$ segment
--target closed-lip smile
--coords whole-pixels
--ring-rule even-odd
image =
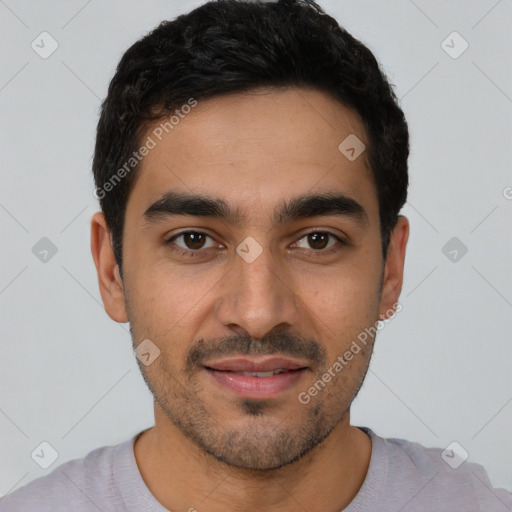
[[[267,356],[256,358],[239,356],[215,360],[204,365],[205,369],[212,378],[224,388],[242,397],[257,399],[266,399],[273,398],[292,387],[303,377],[308,367],[307,363],[303,361],[281,356]]]

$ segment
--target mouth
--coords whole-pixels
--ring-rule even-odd
[[[306,362],[280,357],[268,357],[264,359],[252,359],[240,357],[215,361],[204,365],[204,369],[217,384],[225,390],[243,398],[262,399],[274,398],[295,386],[304,376],[308,369]]]

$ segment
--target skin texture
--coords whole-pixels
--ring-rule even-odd
[[[377,192],[365,154],[350,162],[337,147],[351,133],[368,145],[368,140],[358,114],[316,89],[292,88],[288,89],[264,89],[202,101],[142,160],[141,171],[127,203],[123,248],[124,283],[114,260],[109,231],[100,211],[91,221],[91,246],[106,312],[117,322],[130,322],[134,347],[149,338],[161,352],[149,366],[138,364],[155,398],[155,426],[139,435],[134,447],[137,464],[148,487],[163,506],[175,512],[194,508],[200,512],[261,510],[294,511],[339,511],[350,503],[364,481],[371,454],[371,441],[365,433],[350,425],[350,406],[364,379],[371,356],[373,339],[306,405],[298,400],[299,393],[308,390],[364,330],[390,314],[401,290],[409,223],[401,216],[392,234],[386,262],[382,261]],[[308,367],[295,385],[269,400],[246,400],[219,385],[200,364],[223,353],[235,356],[245,351],[248,357],[260,354],[285,354],[305,361]],[[234,223],[214,218],[179,215],[148,223],[142,214],[168,190],[220,198],[245,214],[245,222]],[[276,225],[272,215],[282,202],[309,193],[343,193],[363,205],[368,220],[336,215],[311,216]],[[249,236],[263,248],[261,254],[250,264],[237,254],[236,247]],[[189,229],[209,235],[195,245],[181,237],[168,239]],[[340,237],[346,244],[329,237],[323,246],[307,234],[328,232]],[[193,258],[179,253],[179,248],[198,253]]]

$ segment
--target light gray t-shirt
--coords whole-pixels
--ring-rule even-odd
[[[456,469],[452,469],[441,457],[442,450],[435,448],[426,448],[419,444],[401,439],[379,437],[368,427],[357,427],[369,434],[372,441],[372,450],[369,468],[363,484],[357,495],[343,512],[504,512],[512,511],[512,493],[505,490],[493,488],[483,467],[477,464],[465,462]],[[134,454],[133,444],[138,434],[121,444],[95,449],[83,458],[69,461],[57,467],[49,474],[32,481],[0,500],[0,512],[169,512],[153,496],[140,475]]]

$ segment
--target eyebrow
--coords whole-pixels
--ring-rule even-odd
[[[234,225],[247,223],[247,217],[240,208],[230,206],[226,201],[220,198],[174,191],[169,191],[154,203],[144,212],[143,217],[147,224],[156,223],[173,216],[187,216],[216,218]],[[353,219],[364,224],[368,224],[368,214],[361,204],[349,196],[339,193],[326,193],[324,194],[307,194],[284,201],[277,207],[273,214],[273,222],[277,225],[282,225],[292,221],[317,216],[324,216],[333,215]]]

